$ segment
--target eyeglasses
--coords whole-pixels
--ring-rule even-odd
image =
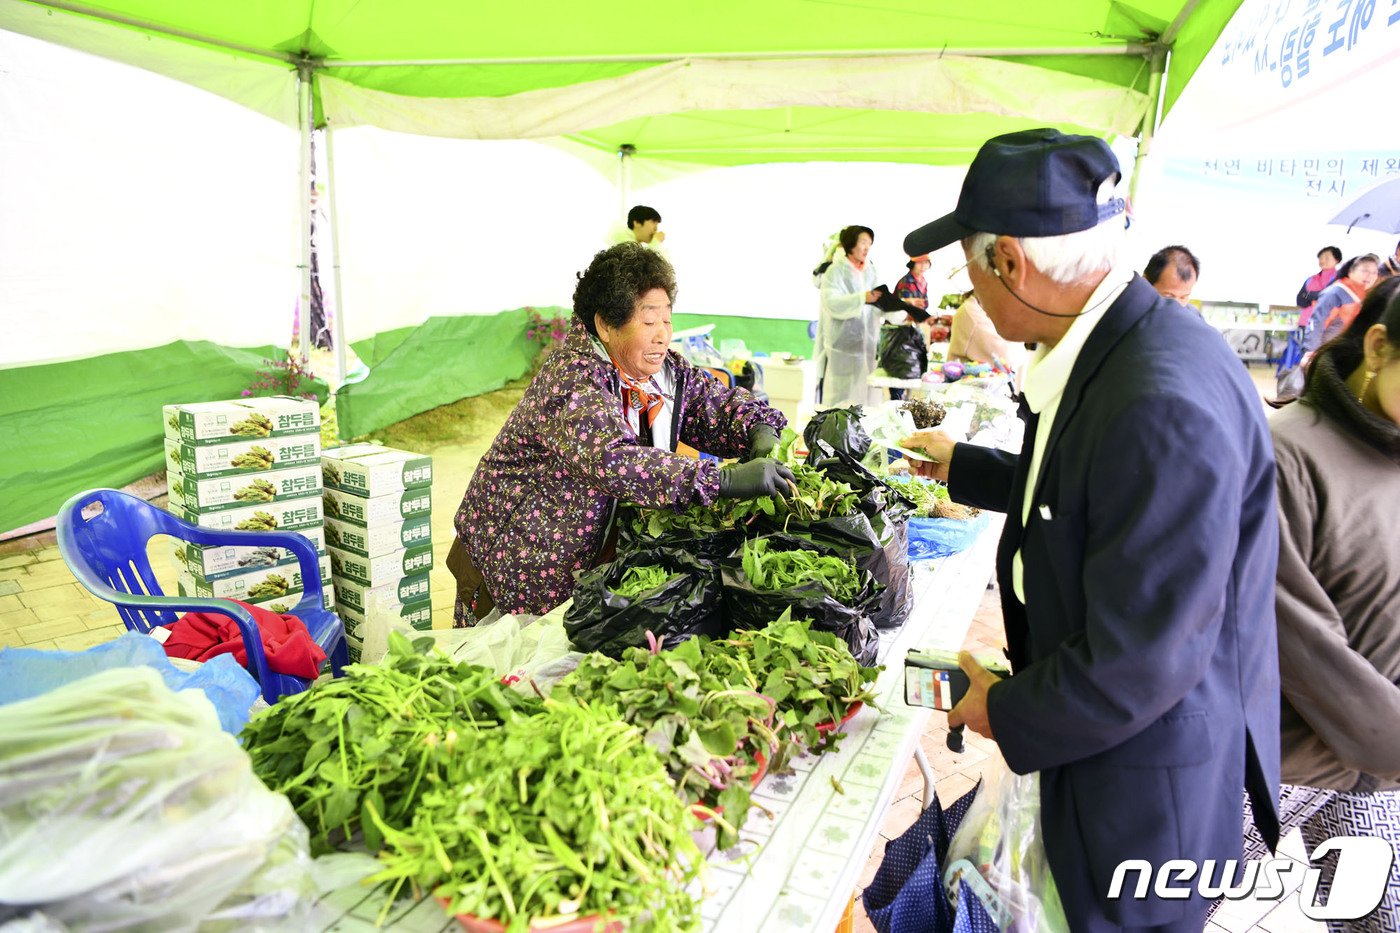
[[[955,268],[947,277],[950,280],[967,269],[971,264],[971,258],[963,264]]]

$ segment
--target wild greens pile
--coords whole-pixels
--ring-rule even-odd
[[[845,604],[852,604],[860,592],[860,576],[854,564],[841,558],[808,550],[779,551],[770,549],[768,539],[758,538],[744,542],[741,553],[744,574],[756,589],[775,591],[789,590],[817,582],[830,596]]]
[[[875,697],[869,686],[883,668],[858,666],[845,643],[828,632],[812,631],[809,621],[795,621],[786,615],[762,630],[733,632],[729,637],[701,645],[704,670],[734,687],[749,687],[775,702],[778,721],[788,740],[771,764],[773,770],[783,770],[789,755],[804,748],[832,751],[836,749],[837,735],[834,731],[824,738],[817,725],[839,722],[856,702],[873,703]]]
[[[830,479],[824,470],[807,464],[794,453],[799,436],[790,430],[785,430],[773,456],[792,470],[796,480],[797,491],[790,497],[765,497],[749,500],[723,500],[713,506],[693,506],[681,511],[634,507],[627,520],[634,535],[656,539],[679,533],[690,535],[716,534],[748,526],[762,515],[784,524],[789,520],[806,523],[834,516],[848,516],[858,511],[860,495],[850,484]]]
[[[584,657],[578,669],[558,684],[552,696],[555,700],[597,703],[617,707],[625,720],[643,731],[647,744],[659,751],[682,799],[699,802],[716,820],[722,849],[733,844],[748,812],[752,781],[758,770],[757,754],[770,759],[778,750],[779,740],[771,728],[775,704],[747,685],[735,686],[704,670],[699,639],[692,639],[666,651],[651,652],[641,648],[629,649],[620,662],[595,653]]]
[[[285,698],[250,721],[241,736],[257,774],[270,789],[285,794],[310,830],[314,849],[325,852],[339,839],[363,830],[366,845],[373,851],[381,848],[380,825],[407,826],[425,790],[444,782],[451,760],[467,752],[467,741],[538,712],[541,703],[502,686],[494,672],[426,652],[431,639],[419,639],[416,646],[399,633],[390,632],[388,654],[381,666],[350,665],[344,677],[316,684],[311,690]],[[381,817],[378,823],[365,817],[371,807]]]
[[[913,514],[918,517],[932,517],[938,503],[948,499],[947,487],[939,483],[927,482],[917,479],[911,479],[907,481],[888,481],[887,485],[896,492],[912,502],[915,507]]]
[[[628,598],[634,598],[648,591],[662,586],[669,581],[682,575],[678,573],[673,573],[660,566],[629,567],[613,591],[616,595]]]
[[[433,653],[430,639],[409,640],[392,631],[383,666],[351,665],[344,676],[283,700],[251,720],[242,735],[257,774],[270,789],[286,794],[311,831],[314,847],[321,852],[361,831],[367,849],[378,851],[385,867],[372,881],[392,883],[385,911],[408,883],[451,901],[449,911],[498,919],[511,931],[524,931],[536,917],[609,915],[636,929],[672,930],[693,927],[696,906],[685,889],[703,861],[688,833],[696,824],[658,755],[617,706],[529,698],[502,685],[494,672]]]
[[[414,884],[448,900],[448,912],[497,919],[512,933],[524,933],[536,919],[605,916],[631,930],[671,931],[694,928],[698,907],[686,887],[702,869],[703,859],[689,833],[694,824],[685,804],[674,792],[658,755],[614,707],[552,700],[521,729],[500,729],[475,735],[473,747],[447,758],[439,778],[420,796],[410,822],[400,829],[370,815],[385,839],[384,869],[370,880]]]

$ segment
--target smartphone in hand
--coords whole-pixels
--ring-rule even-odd
[[[924,707],[944,711],[950,711],[965,695],[969,686],[969,679],[959,666],[957,653],[945,651],[922,651],[912,648],[905,657],[905,700],[907,705]],[[979,657],[978,662],[1001,678],[1010,677],[1010,670],[1002,663]]]

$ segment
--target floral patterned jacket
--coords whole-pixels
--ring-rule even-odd
[[[718,464],[642,445],[622,414],[619,377],[613,364],[597,355],[588,331],[576,319],[562,347],[549,356],[478,466],[454,520],[455,530],[502,612],[544,614],[572,595],[575,572],[589,568],[603,547],[618,500],[653,507],[684,507],[715,502],[719,487]],[[782,413],[757,401],[744,389],[727,389],[673,351],[666,358],[675,384],[673,439],[721,457],[738,457],[747,452],[749,428],[762,422],[780,430],[787,424]]]

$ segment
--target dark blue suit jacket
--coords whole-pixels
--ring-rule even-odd
[[[1114,870],[1123,860],[1240,859],[1242,790],[1248,789],[1264,839],[1276,845],[1280,702],[1274,605],[1278,525],[1272,447],[1259,396],[1237,358],[1215,330],[1136,276],[1098,323],[1077,359],[1053,425],[1029,423],[1022,457],[960,444],[951,463],[950,492],[957,501],[1008,513],[997,565],[1014,677],[989,692],[989,720],[1006,761],[1018,773],[1041,771],[1042,824],[1048,856],[1072,930],[1168,924],[1202,914],[1203,901],[1106,899]],[[1050,431],[1025,528],[1020,519],[1034,430]],[[1012,556],[1021,549],[1025,606],[1012,587]]]

